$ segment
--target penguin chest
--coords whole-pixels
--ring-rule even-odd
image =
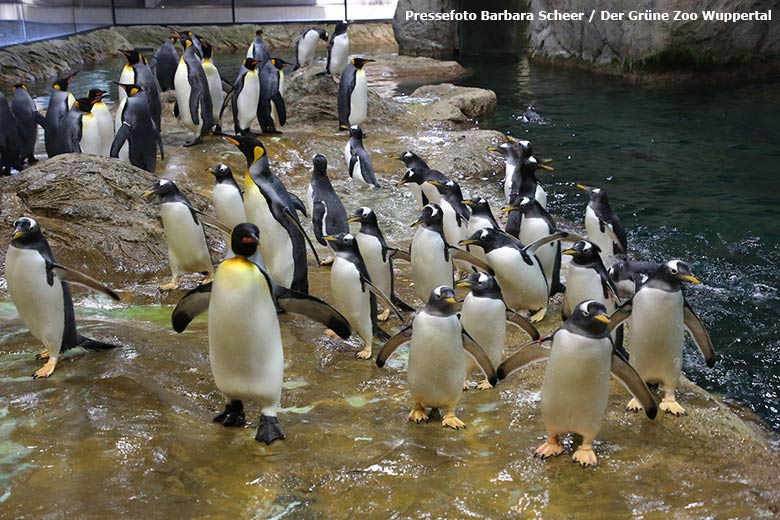
[[[360,273],[356,265],[337,255],[332,265],[330,278],[331,290],[334,300],[336,309],[346,317],[350,324],[363,338],[369,345],[373,336],[372,329],[370,295],[369,291],[362,288]]]
[[[194,124],[192,115],[190,109],[190,98],[192,94],[192,88],[189,81],[188,70],[188,66],[182,57],[178,64],[174,78],[174,86],[179,114],[179,119],[182,124],[193,131],[198,131],[200,126]]]
[[[259,100],[259,92],[260,92],[258,75],[256,71],[250,71],[245,74],[243,87],[236,100],[239,125],[241,129],[248,129],[257,115],[257,111]]]
[[[317,42],[319,38],[319,35],[316,31],[310,30],[300,39],[297,48],[297,57],[299,65],[303,67],[310,65],[314,57]]]
[[[120,75],[119,83],[126,84],[136,84],[135,74],[135,70],[130,64],[125,64]],[[120,103],[127,98],[127,95],[123,88],[117,86],[118,94],[118,100]]]
[[[537,259],[534,255],[530,255],[531,265],[527,264],[518,251],[513,248],[502,247],[493,250],[486,254],[490,266],[494,269],[497,282],[501,288],[505,300],[508,307],[515,310],[526,310],[535,311],[547,306],[548,289],[544,274]]]
[[[471,235],[480,230],[494,227],[493,223],[488,219],[481,216],[476,215],[472,215],[468,223],[468,234]]]
[[[445,238],[448,244],[457,244],[461,239],[465,238],[465,232],[467,229],[467,223],[463,222],[461,226],[458,225],[458,217],[453,207],[446,200],[442,199],[440,206],[443,213],[443,227]]]
[[[347,142],[344,149],[344,154],[345,162],[348,168],[349,168],[350,163],[351,159],[351,142]],[[353,177],[352,172],[350,169],[349,173],[350,177]]]
[[[293,281],[295,261],[293,254],[293,243],[287,230],[273,215],[266,199],[251,177],[247,176],[245,187],[244,207],[247,220],[256,225],[261,231],[259,248],[262,257],[268,268],[269,272],[276,282],[289,288]]]
[[[82,116],[81,121],[81,126],[82,136],[79,143],[82,153],[86,153],[96,155],[100,155],[102,147],[102,141],[100,129],[97,119],[92,113],[87,113]]]
[[[601,277],[597,271],[591,268],[578,265],[572,262],[569,265],[567,272],[567,282],[565,295],[567,311],[569,315],[578,304],[587,300],[595,300],[607,305],[608,312],[614,311],[614,303],[610,297],[605,297]]]
[[[471,292],[465,299],[461,312],[461,322],[463,327],[485,351],[494,367],[498,367],[506,340],[506,307],[503,301],[493,298],[476,297]],[[473,369],[477,368],[471,361],[469,364]]]
[[[414,320],[411,344],[408,363],[408,383],[413,400],[427,406],[451,409],[458,403],[462,390],[466,365],[466,355],[463,350],[461,325],[456,315],[444,317],[435,316],[422,312]]]
[[[208,249],[206,243],[204,231],[200,223],[195,221],[189,209],[185,204],[176,202],[161,203],[161,216],[168,246],[170,264],[174,275],[192,272],[212,272],[212,265]]]
[[[506,163],[505,168],[505,172],[504,187],[505,199],[509,202],[511,197],[510,196],[512,192],[513,178],[516,167],[516,165]]]
[[[412,276],[417,294],[423,301],[427,301],[431,291],[436,287],[442,285],[452,286],[453,280],[452,264],[451,259],[445,258],[444,252],[445,244],[440,234],[421,226],[415,234],[411,249],[411,258]]]
[[[589,437],[595,437],[599,430],[608,401],[612,346],[609,338],[592,338],[561,329],[556,333],[544,376],[541,407],[544,422],[549,432],[557,434],[568,432],[572,432]]]
[[[437,189],[432,185],[426,182],[418,187],[420,187],[421,191],[428,199],[430,204],[441,204],[441,196]]]
[[[606,229],[601,232],[600,225],[600,220],[594,210],[589,205],[586,209],[585,220],[585,226],[586,232],[590,241],[597,245],[601,251],[600,255],[604,264],[608,268],[614,261],[614,245],[611,237],[606,233]]]
[[[329,70],[331,74],[337,75],[341,75],[347,64],[347,60],[349,53],[349,38],[347,34],[343,34],[335,37],[333,43],[330,53],[330,65]]]
[[[634,295],[632,315],[630,322],[630,336],[629,347],[631,363],[646,383],[659,383],[675,386],[680,374],[682,362],[682,350],[684,341],[683,296],[681,291],[670,292],[652,287],[643,287]]]
[[[362,69],[356,69],[355,84],[350,96],[350,105],[349,124],[361,124],[367,119],[367,100],[368,94],[367,81],[365,73]]]
[[[222,89],[222,81],[218,70],[212,62],[203,60],[202,67],[206,76],[210,95],[212,100],[212,113],[216,122],[219,118],[219,114],[224,97],[224,93]]]
[[[22,320],[33,336],[46,345],[52,354],[57,354],[61,346],[65,323],[65,307],[62,285],[56,275],[51,286],[47,283],[46,261],[36,250],[15,248],[12,244],[7,251],[5,270],[8,290]]]
[[[92,113],[95,117],[98,125],[101,137],[101,142],[100,155],[106,156],[110,156],[110,149],[114,136],[114,121],[113,121],[109,110],[106,104],[102,102],[97,102],[92,109]]]
[[[538,183],[535,192],[535,199],[542,207],[546,209],[547,205],[547,195],[545,190]]]
[[[255,265],[239,257],[224,261],[216,271],[209,307],[208,329],[210,362],[216,385],[230,399],[256,399],[263,407],[277,403],[281,392],[283,369],[283,352],[280,330],[275,307],[265,278]]]
[[[375,236],[363,233],[358,233],[356,237],[360,253],[364,261],[371,280],[387,297],[391,297],[392,289],[392,267],[388,256],[388,261],[383,261],[383,249],[380,241]]]
[[[240,191],[234,186],[226,183],[217,183],[213,189],[212,196],[214,205],[218,219],[231,228],[231,229],[237,225],[246,221],[243,202]]]

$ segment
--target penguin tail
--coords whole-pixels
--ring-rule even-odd
[[[400,299],[397,295],[393,294],[391,298],[392,303],[396,305],[399,309],[405,312],[414,312],[415,309]]]
[[[90,351],[97,351],[113,349],[119,347],[116,345],[99,341],[89,338],[81,336],[80,341],[77,346],[78,346]]]

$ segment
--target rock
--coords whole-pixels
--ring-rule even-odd
[[[423,56],[440,59],[450,59],[455,56],[459,46],[458,29],[458,21],[436,21],[406,20],[406,12],[431,13],[441,13],[460,10],[459,2],[455,0],[399,0],[393,20],[392,27],[398,46],[399,54],[414,56]]]
[[[491,178],[504,172],[503,162],[498,154],[489,152],[487,148],[497,146],[507,140],[500,132],[492,130],[469,129],[465,131],[443,131],[435,133],[435,139],[431,144],[437,145],[428,150],[422,155],[427,161],[431,168],[441,171],[459,182],[468,181],[463,186],[465,192],[469,184],[473,186],[482,184],[484,178]]]
[[[463,121],[467,118],[478,118],[494,111],[497,104],[496,94],[492,90],[469,87],[457,86],[447,83],[436,85],[428,85],[418,88],[413,92],[412,97],[433,100],[433,103],[426,105],[422,110],[420,115],[427,120],[434,120]]]

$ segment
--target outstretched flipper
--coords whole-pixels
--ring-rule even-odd
[[[391,297],[392,301],[401,311],[408,312],[413,312],[416,310],[411,306],[400,299],[397,295],[393,294]]]
[[[449,252],[453,259],[459,260],[468,263],[489,274],[494,274],[494,272],[488,264],[471,253],[454,246],[449,246]]]
[[[513,373],[525,367],[538,362],[546,361],[550,355],[550,349],[543,347],[544,343],[548,343],[552,341],[552,336],[526,344],[519,350],[503,361],[499,366],[497,370],[497,375],[498,379],[504,379]]]
[[[310,295],[274,284],[273,291],[274,298],[278,307],[288,312],[302,315],[314,321],[316,321],[324,325],[344,339],[350,338],[351,330],[348,321],[333,307],[319,299]]]
[[[540,334],[537,328],[527,319],[513,310],[507,309],[506,314],[506,321],[509,323],[514,325],[527,333],[534,342],[540,338]]]
[[[462,334],[463,346],[466,353],[473,359],[485,376],[491,386],[495,387],[497,380],[496,371],[484,350],[464,328]]]
[[[617,308],[610,317],[608,326],[608,330],[611,332],[617,328],[618,326],[629,318],[631,317],[633,300],[628,300]]]
[[[405,326],[396,334],[387,341],[378,354],[376,360],[377,367],[383,367],[390,356],[401,346],[411,341],[412,335],[412,322],[411,322]]]
[[[172,325],[174,330],[179,333],[184,331],[194,318],[208,310],[212,287],[212,282],[199,286],[185,294],[176,306],[172,314]]]
[[[371,293],[381,300],[383,306],[392,310],[403,323],[403,317],[398,309],[392,301],[375,285],[369,280],[363,277],[362,281],[368,288]]]
[[[560,241],[562,240],[576,242],[586,240],[582,237],[575,234],[562,231],[556,231],[556,232],[544,237],[542,237],[525,246],[525,253],[535,254],[540,247],[554,241]]]
[[[47,261],[47,269],[52,271],[60,280],[85,287],[97,292],[104,294],[116,301],[120,301],[120,296],[111,289],[89,276],[80,272],[66,267],[59,264],[53,263]]]
[[[320,260],[315,248],[307,233],[306,233],[298,219],[293,215],[289,209],[285,207],[283,210],[288,219],[296,227],[306,240],[308,243],[315,259],[316,263],[319,264]]]
[[[394,260],[402,260],[411,263],[411,256],[410,252],[401,249],[391,248],[387,248],[390,252],[390,258]]]
[[[695,313],[688,301],[684,299],[684,325],[686,329],[691,335],[693,339],[703,356],[707,366],[711,368],[717,362],[718,358],[710,337],[702,322]]]
[[[654,419],[657,414],[657,406],[654,397],[644,382],[634,368],[617,352],[613,352],[611,363],[611,372],[615,377],[642,406],[650,419]]]
[[[190,211],[198,216],[200,221],[204,224],[225,233],[230,236],[232,232],[232,228],[228,226],[215,217],[204,212],[188,204],[187,205]]]

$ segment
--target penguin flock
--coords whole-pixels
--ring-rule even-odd
[[[553,168],[535,157],[530,141],[512,139],[489,151],[499,152],[507,165],[501,186],[507,219],[503,229],[488,204],[488,194],[465,196],[462,187],[410,150],[393,157],[405,165],[393,188],[410,188],[419,217],[408,225],[414,229],[409,250],[387,244],[380,227],[382,216],[368,206],[346,207],[330,180],[326,155],[315,154],[305,202],[286,189],[264,144],[250,130],[256,120],[264,134],[276,133],[285,120],[283,60],[271,56],[258,30],[232,88],[218,75],[210,43],[192,33],[174,32],[149,63],[137,50],[122,50],[128,61],[117,83],[123,94],[113,125],[102,100],[106,93],[95,89],[77,100],[67,90],[74,75],[58,80],[45,118],[21,85],[6,115],[7,100],[0,98],[0,118],[11,117],[30,135],[37,124],[55,136],[45,142],[48,155],[78,151],[122,158],[153,172],[158,148],[163,155],[160,122],[160,91],[175,90],[178,121],[194,135],[184,146],[198,145],[211,132],[235,146],[247,160],[242,189],[228,166],[220,162],[207,170],[215,179],[212,197],[216,217],[196,209],[172,180],[158,179],[142,196],[159,201],[172,278],[161,291],[177,290],[183,276],[197,272],[203,280],[178,301],[171,318],[173,330],[182,333],[197,316],[208,311],[209,359],[216,386],[224,396],[225,409],[213,419],[227,428],[246,424],[244,400],[261,408],[256,440],[269,444],[287,436],[277,416],[282,394],[284,351],[278,314],[295,312],[323,325],[331,336],[346,339],[355,333],[364,343],[356,358],[371,359],[376,341],[383,343],[374,360],[381,369],[396,350],[409,343],[408,384],[412,407],[408,419],[418,423],[437,417],[445,428],[466,428],[457,413],[463,391],[473,387],[473,373],[481,373],[475,387],[487,392],[512,374],[535,362],[547,362],[540,405],[548,439],[534,454],[544,459],[564,452],[561,436],[571,432],[583,438],[571,459],[583,466],[597,465],[593,443],[600,430],[608,401],[610,373],[627,389],[632,398],[625,407],[654,419],[659,409],[677,417],[686,413],[676,399],[686,329],[711,367],[718,360],[710,337],[683,294],[683,283],[701,283],[682,260],[659,263],[631,260],[625,231],[601,187],[578,186],[590,195],[583,222],[587,238],[559,229],[546,207],[547,195],[535,172]],[[79,284],[119,301],[117,293],[89,276],[57,263],[38,222],[25,216],[15,222],[4,268],[10,295],[24,323],[45,348],[37,357],[47,361],[32,377],[50,377],[62,352],[77,347],[101,351],[115,347],[78,334],[69,284]],[[364,58],[349,58],[348,22],[342,22],[329,40],[326,73],[339,77],[338,129],[350,131],[344,154],[349,179],[369,191],[382,188],[363,140],[368,108]],[[330,266],[330,303],[309,293],[307,248],[320,266]],[[326,31],[308,27],[296,40],[296,68],[311,66],[317,41],[329,39]],[[562,325],[552,335],[542,338],[535,324],[544,320],[552,296],[563,292]],[[34,159],[27,142],[18,138],[11,147],[0,139],[3,167],[14,168]],[[423,306],[418,312],[396,294],[395,275],[402,261]],[[204,225],[219,229],[227,247],[226,257],[214,267],[205,237]],[[224,135],[218,125],[227,103],[232,103],[236,133]],[[310,218],[316,242],[330,249],[331,256],[321,260],[299,216]],[[520,329],[530,342],[507,349],[507,325]],[[393,335],[384,330],[391,319],[399,322]],[[184,42],[184,54],[177,60],[176,41]],[[654,386],[661,385],[664,396],[657,403]]]

